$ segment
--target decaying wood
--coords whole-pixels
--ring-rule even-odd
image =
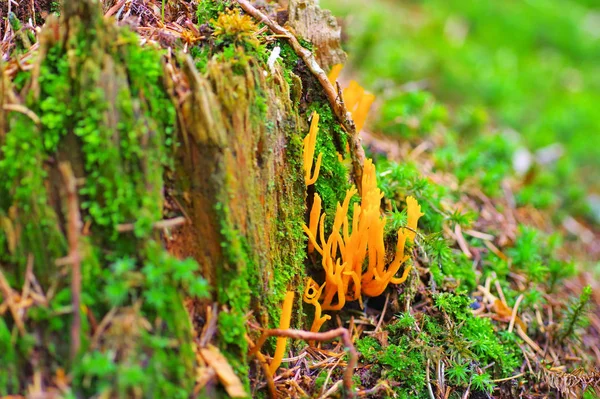
[[[323,9],[318,6],[314,0],[291,0],[289,4],[289,15],[288,24],[296,35],[310,41],[313,45],[316,59],[319,64],[324,70],[329,70],[334,64],[345,64],[347,58],[346,54],[341,47],[341,28],[338,24],[336,19],[329,10]]]

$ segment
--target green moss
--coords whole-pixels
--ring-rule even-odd
[[[206,45],[201,45],[190,48],[190,54],[194,60],[197,70],[201,73],[205,73],[207,70],[209,59],[210,61],[211,53],[210,48]]]
[[[19,211],[16,222],[22,229],[19,245],[13,261],[23,267],[29,253],[34,255],[36,271],[39,279],[46,282],[49,277],[53,260],[63,255],[66,249],[66,243],[61,233],[58,229],[55,211],[48,204],[48,196],[45,184],[47,173],[44,163],[47,159],[48,155],[44,148],[44,142],[41,131],[29,117],[21,114],[15,114],[8,123],[10,127],[3,145],[0,149],[0,173],[3,177],[2,190],[9,195],[3,198],[4,208],[8,211],[8,205],[12,204]]]
[[[298,62],[300,59],[291,46],[286,40],[281,40],[281,39],[270,46],[272,51],[278,45],[280,49],[280,60],[283,66],[283,72],[284,78],[288,84],[292,88],[297,84],[294,80],[294,71],[298,66]],[[297,105],[295,101],[295,105]]]
[[[567,339],[580,339],[575,333],[578,328],[585,326],[588,322],[587,315],[591,306],[590,301],[592,297],[592,287],[589,285],[584,287],[579,298],[572,298],[564,313],[564,320],[562,324],[560,333],[558,334],[559,340],[563,341]]]
[[[373,337],[364,337],[356,342],[357,349],[366,362],[372,365],[370,371],[361,377],[364,383],[383,378],[401,383],[393,389],[400,397],[421,398],[428,398],[426,376],[427,359],[438,359],[447,366],[450,382],[455,388],[466,389],[470,381],[479,375],[471,365],[487,366],[494,365],[487,370],[498,379],[510,375],[520,365],[522,360],[517,338],[512,334],[495,331],[490,319],[474,317],[469,306],[472,300],[464,294],[440,293],[432,298],[439,313],[427,314],[399,314],[385,329],[388,334],[388,346],[382,346],[380,342]],[[488,390],[492,387],[490,378],[481,378],[479,390]]]
[[[198,21],[199,25],[205,24],[218,17],[218,15],[228,9],[231,5],[229,0],[220,1],[208,0],[200,0],[198,3],[197,13]]]
[[[399,136],[405,139],[412,139],[429,135],[433,132],[436,125],[447,120],[447,112],[445,107],[435,102],[433,97],[429,92],[415,91],[409,92],[398,94],[386,100],[382,106],[378,123],[378,128],[386,134]]]
[[[275,270],[273,288],[278,293],[279,301],[283,300],[286,291],[292,287],[296,290],[297,317],[292,318],[292,326],[303,328],[303,302],[301,298],[304,288],[306,273],[304,264],[306,257],[306,237],[302,229],[306,210],[305,195],[306,195],[303,171],[303,137],[298,132],[298,126],[295,117],[288,119],[283,128],[286,139],[286,157],[289,167],[283,177],[283,185],[289,189],[289,193],[280,201],[277,219],[277,239],[285,239],[286,245],[280,248],[274,256]],[[273,325],[279,320],[279,315],[270,314]],[[291,102],[293,115],[297,114],[296,104]],[[274,313],[279,313],[280,305],[276,305]]]
[[[73,387],[87,396],[110,389],[117,397],[130,397],[133,391],[152,392],[165,397],[184,398],[192,388],[195,356],[191,346],[191,331],[187,313],[183,305],[183,297],[205,298],[209,295],[207,282],[197,276],[198,264],[191,259],[179,260],[168,255],[157,242],[149,241],[141,256],[145,258],[142,262],[130,257],[119,259],[111,265],[95,283],[102,282],[104,295],[97,298],[98,302],[93,304],[96,311],[103,305],[115,309],[123,309],[131,323],[130,327],[119,331],[119,317],[107,332],[108,338],[113,334],[112,327],[120,334],[120,346],[127,356],[117,361],[110,351],[87,351],[73,366]],[[136,308],[136,302],[142,306],[141,313],[130,312]],[[143,328],[143,320],[152,325],[153,329]],[[93,290],[86,289],[86,294],[93,294]],[[89,342],[84,340],[87,349]],[[138,303],[138,297],[144,300]]]
[[[280,56],[285,70],[294,70],[297,66],[297,64],[300,59],[292,47],[287,41],[283,40],[278,40],[276,45],[280,47]]]
[[[219,314],[219,333],[222,340],[221,344],[225,354],[239,377],[243,380],[246,385],[249,383],[247,358],[248,346],[245,338],[246,330],[246,321],[245,314],[250,310],[251,296],[251,291],[248,283],[250,270],[257,270],[251,259],[251,253],[244,237],[239,231],[231,227],[231,215],[228,207],[222,203],[217,203],[215,207],[220,223],[221,228],[220,232],[223,240],[221,244],[226,263],[216,269],[218,284],[217,300],[222,305],[226,306],[227,310]]]
[[[366,362],[371,363],[377,361],[382,348],[381,344],[375,338],[368,336],[359,339],[355,344],[357,350],[361,356]]]
[[[170,145],[174,122],[174,108],[161,86],[160,80],[162,75],[161,56],[157,51],[139,47],[133,40],[135,36],[125,35],[128,44],[118,56],[129,67],[128,71],[103,69],[91,62],[83,63],[82,75],[87,77],[87,86],[95,88],[85,91],[80,98],[80,111],[73,132],[81,139],[86,171],[90,177],[83,192],[87,197],[84,207],[97,225],[105,227],[114,232],[117,225],[135,221],[135,235],[141,237],[150,234],[152,223],[161,219],[161,202],[154,199],[161,197],[163,167],[168,165],[167,149]],[[117,91],[115,104],[108,103],[108,92],[97,83],[105,73],[112,73],[122,89]],[[105,114],[119,113],[120,119],[115,127],[105,125]],[[115,134],[114,128],[120,140],[116,142],[110,138]],[[148,99],[148,103],[137,101],[139,97]],[[141,113],[147,115],[143,120],[137,116]],[[127,82],[131,82],[128,90]],[[112,238],[117,238],[113,232]]]
[[[7,324],[7,319],[3,318],[0,318],[0,361],[2,361],[3,366],[0,370],[0,395],[8,395],[19,390],[18,372],[19,370],[19,358],[21,355],[13,343],[14,341],[12,335],[11,330]]]

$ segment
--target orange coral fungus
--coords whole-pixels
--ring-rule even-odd
[[[345,104],[349,112],[351,112],[353,119],[355,123],[357,132],[360,132],[366,120],[370,108],[375,99],[375,95],[366,92],[356,81],[351,81],[348,87],[343,92],[343,96]]]
[[[372,160],[366,159],[361,182],[361,204],[353,204],[351,220],[348,215],[351,200],[358,191],[355,187],[347,191],[343,204],[338,203],[329,237],[325,238],[325,213],[321,214],[322,204],[320,196],[315,193],[308,226],[302,226],[309,239],[308,252],[312,253],[316,250],[321,256],[321,262],[325,276],[325,282],[320,286],[313,280],[309,280],[304,296],[304,301],[316,307],[315,317],[311,330],[315,333],[330,316],[321,316],[322,310],[341,310],[347,301],[362,300],[362,295],[375,296],[381,295],[389,284],[399,284],[406,280],[410,271],[410,265],[405,266],[401,277],[394,277],[410,256],[404,254],[406,241],[415,239],[418,220],[422,215],[420,206],[412,196],[407,198],[408,223],[406,228],[399,229],[397,233],[398,237],[393,261],[386,265],[386,252],[384,242],[386,219],[381,216],[380,205],[384,195],[377,186],[376,170]],[[367,92],[355,81],[351,81],[349,85],[343,92],[343,99],[356,124],[357,131],[361,130],[375,97]],[[318,114],[314,113],[310,131],[304,140],[304,159],[305,179],[307,186],[313,184],[317,180],[321,161],[321,153],[318,158],[314,176],[310,178],[318,128]],[[328,77],[333,84],[343,68],[339,63],[333,67]]]
[[[317,232],[318,223],[320,215],[321,209],[321,204],[322,202],[320,196],[315,192],[313,203],[311,210],[309,222],[309,230],[313,237],[316,236]],[[308,247],[308,252],[311,253],[314,251],[314,245],[313,241],[309,240]],[[322,251],[319,247],[319,252],[322,253]]]
[[[337,80],[343,68],[343,64],[335,64],[331,69],[330,73],[328,75],[328,79],[331,83],[331,84],[335,86]]]
[[[353,117],[357,131],[360,132],[365,124],[368,113],[371,106],[375,100],[375,96],[369,93],[365,93],[361,98],[353,113]]]
[[[306,303],[312,304],[315,308],[315,315],[313,323],[310,330],[312,332],[318,332],[323,324],[328,320],[331,319],[331,316],[327,315],[322,316],[322,311],[320,303],[318,302],[321,295],[322,290],[324,286],[319,286],[313,279],[309,278],[304,294],[303,298]]]
[[[319,153],[317,160],[313,177],[309,177],[312,169],[318,131],[319,115],[315,112],[312,113],[312,119],[309,132],[302,143],[304,144],[303,151],[303,163],[305,174],[305,182],[307,186],[314,184],[318,177],[322,159],[322,153]]]
[[[370,108],[375,99],[374,95],[366,92],[356,81],[351,80],[348,87],[343,90],[343,98],[346,108],[351,114],[355,124],[357,133],[361,131],[365,122]],[[335,64],[332,68],[328,76],[329,81],[334,85],[342,70],[343,66],[342,64]]]
[[[385,257],[384,235],[386,219],[381,216],[380,205],[383,195],[377,186],[376,171],[371,159],[367,159],[364,166],[364,172],[361,183],[362,187],[361,204],[354,204],[351,224],[348,215],[351,198],[357,193],[356,188],[349,189],[342,204],[338,203],[330,236],[325,240],[324,223],[326,215],[320,215],[321,202],[315,194],[315,204],[318,204],[318,212],[313,208],[310,215],[309,226],[304,226],[304,230],[309,239],[309,243],[322,257],[322,265],[325,272],[325,283],[317,289],[313,280],[309,281],[314,294],[320,291],[319,298],[322,310],[340,310],[347,300],[362,300],[361,295],[374,296],[380,295],[390,283],[398,284],[405,281],[410,270],[410,266],[405,267],[403,274],[398,278],[394,277],[409,257],[404,254],[406,239],[414,240],[418,219],[423,215],[417,202],[413,197],[407,197],[408,226],[398,230],[398,240],[393,261],[386,266]],[[305,301],[314,304],[314,298],[308,301],[305,294]]]
[[[279,329],[289,329],[294,298],[295,295],[293,291],[288,291],[286,294],[280,319]],[[271,374],[274,374],[280,365],[284,355],[287,342],[287,338],[283,337],[278,337],[276,345],[275,353],[271,363],[269,367]]]
[[[406,235],[412,240],[414,240],[416,236],[417,223],[419,218],[424,215],[421,210],[420,206],[415,198],[409,196],[407,199],[407,226],[409,230]]]

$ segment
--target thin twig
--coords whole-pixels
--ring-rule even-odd
[[[467,258],[471,259],[473,256],[463,235],[462,230],[460,226],[461,225],[457,223],[455,226],[455,230],[454,231],[456,238],[456,240],[459,245],[459,246]]]
[[[493,273],[494,279],[494,283],[499,296],[499,297],[504,304],[507,305],[506,299],[501,286],[497,277],[494,271]]]
[[[519,378],[525,375],[526,373],[523,372],[523,373],[518,374],[513,376],[500,379],[493,380],[491,381],[495,383],[502,382],[503,382]]]
[[[436,399],[434,394],[433,391],[430,380],[430,361],[431,360],[427,359],[426,372],[426,377],[427,387],[430,398],[431,399]]]
[[[327,375],[321,391],[321,397],[326,397],[326,395],[325,390],[328,383],[334,370],[339,364],[342,358],[340,356],[337,361],[330,369]],[[339,382],[340,381],[336,382],[339,383]]]
[[[31,119],[36,125],[40,125],[41,124],[41,120],[40,119],[33,111],[26,107],[22,105],[18,104],[4,104],[3,109],[7,111],[12,111],[21,113],[25,115]]]
[[[331,388],[321,396],[320,395],[319,399],[325,399],[331,396],[335,393],[336,393],[342,383],[342,381],[338,381],[334,384],[333,384]]]
[[[545,354],[543,350],[523,331],[519,325],[517,325],[516,331],[519,336],[536,352],[543,358],[545,358]]]
[[[512,311],[511,319],[509,324],[508,331],[510,333],[512,333],[517,315],[518,308],[524,297],[522,293],[517,299]]]
[[[21,301],[26,302],[29,296],[29,292],[31,288],[31,284],[29,276],[32,274],[34,262],[34,258],[33,254],[30,253],[28,256],[27,261],[24,281],[21,294]]]
[[[361,397],[369,396],[378,394],[380,390],[384,390],[390,393],[391,389],[391,388],[388,382],[384,380],[379,382],[373,387],[365,390],[363,390],[359,391],[358,396]],[[379,397],[383,397],[381,394],[380,396],[376,396]]]
[[[256,19],[268,26],[271,31],[275,34],[286,38],[296,53],[304,62],[311,72],[320,83],[327,98],[336,116],[350,137],[351,149],[351,153],[355,182],[360,183],[362,180],[363,167],[365,156],[364,151],[354,122],[351,115],[347,110],[344,104],[339,97],[336,90],[329,80],[327,75],[319,65],[316,60],[312,52],[301,45],[296,37],[253,6],[248,0],[236,0],[244,11]],[[360,184],[357,184],[360,191]]]
[[[83,225],[81,219],[79,208],[77,193],[77,182],[70,164],[63,162],[58,166],[63,177],[67,194],[68,216],[67,214],[68,226],[67,232],[69,247],[69,258],[72,266],[71,283],[73,314],[71,326],[71,346],[70,350],[71,358],[75,358],[80,348],[81,342],[81,314],[80,309],[81,305],[81,256],[79,250],[80,232]]]
[[[389,302],[390,292],[388,291],[386,295],[386,299],[384,305],[380,318],[377,325],[375,329],[375,334],[380,329],[383,322],[384,318],[387,308]]]
[[[153,229],[159,230],[165,228],[169,228],[184,224],[186,222],[186,218],[182,216],[169,219],[161,220],[153,224]],[[128,232],[134,231],[136,225],[132,223],[128,223],[126,224],[120,224],[117,226],[117,230],[119,233]]]
[[[256,354],[261,348],[269,337],[275,336],[278,337],[285,337],[304,340],[327,341],[337,338],[341,338],[346,348],[349,358],[349,360],[343,377],[344,395],[345,398],[355,398],[356,395],[352,387],[352,380],[353,374],[358,362],[358,354],[352,342],[349,331],[346,328],[341,327],[325,332],[318,332],[318,333],[301,330],[288,329],[284,330],[278,329],[273,329],[265,330],[257,342],[256,346],[250,350],[249,356]]]
[[[215,302],[212,307],[208,306],[206,308],[206,321],[201,333],[199,340],[200,347],[205,347],[212,339],[217,330],[218,308]]]
[[[91,341],[90,348],[93,349],[97,349],[99,345],[101,337],[112,321],[117,311],[117,307],[113,307],[105,315],[95,330]]]

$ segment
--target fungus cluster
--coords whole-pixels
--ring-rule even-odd
[[[405,253],[406,240],[415,240],[418,220],[423,214],[420,206],[415,198],[407,196],[407,226],[396,231],[398,237],[393,261],[387,265],[384,239],[386,220],[381,214],[380,205],[384,195],[377,185],[376,169],[371,159],[366,159],[361,182],[361,202],[353,204],[351,219],[349,215],[350,201],[358,191],[355,186],[347,191],[343,203],[337,205],[332,228],[329,237],[325,237],[325,220],[327,216],[322,210],[322,201],[319,195],[315,192],[308,225],[302,225],[308,237],[308,252],[312,254],[316,250],[320,255],[326,280],[320,285],[310,277],[303,296],[304,301],[315,306],[315,316],[311,328],[311,332],[318,332],[322,326],[332,316],[321,313],[325,310],[341,310],[347,301],[359,301],[362,308],[362,295],[373,297],[382,294],[389,284],[400,284],[406,280],[411,269],[411,265],[406,265],[400,277],[394,277],[409,258]],[[316,163],[313,164],[318,132],[319,114],[313,112],[309,131],[303,141],[303,166],[306,187],[312,185],[318,180],[323,153],[318,154]],[[353,80],[343,94],[345,104],[353,116],[358,132],[362,128],[370,107],[374,100],[374,96],[366,92]],[[293,290],[286,293],[280,320],[279,329],[289,329],[294,295]],[[269,373],[274,374],[281,363],[286,345],[286,338],[278,337],[274,356],[269,368]],[[341,70],[341,65],[335,65],[328,77],[334,82]]]
[[[361,204],[355,203],[352,210],[352,218],[349,217],[349,206],[351,198],[357,193],[356,187],[348,190],[342,204],[338,203],[330,235],[325,238],[325,220],[327,215],[321,212],[321,198],[315,193],[308,226],[304,225],[303,228],[309,239],[309,253],[316,251],[321,255],[321,261],[325,275],[325,282],[320,286],[310,278],[304,296],[304,301],[313,304],[316,308],[315,320],[310,331],[317,331],[329,316],[321,316],[321,310],[341,310],[346,302],[358,300],[362,304],[362,295],[373,297],[382,294],[389,284],[400,284],[406,280],[410,271],[410,265],[406,265],[400,277],[395,277],[410,256],[404,253],[407,239],[414,240],[418,221],[423,214],[417,201],[412,197],[407,197],[408,224],[406,228],[400,228],[397,232],[398,237],[394,257],[391,263],[386,263],[386,254],[384,239],[386,220],[380,213],[380,205],[383,195],[377,186],[375,166],[368,158],[365,164],[362,185]]]
[[[382,294],[389,284],[400,284],[406,280],[411,269],[410,265],[406,265],[400,278],[395,276],[410,257],[405,252],[406,241],[415,239],[418,220],[423,214],[417,200],[412,197],[407,197],[407,208],[408,220],[406,228],[400,228],[397,232],[398,237],[394,257],[391,263],[387,263],[384,239],[386,220],[381,214],[380,205],[384,195],[377,186],[376,168],[371,159],[366,159],[361,184],[361,202],[353,204],[351,219],[349,213],[351,200],[358,191],[354,186],[347,191],[344,201],[337,204],[332,227],[328,237],[326,237],[325,226],[326,213],[322,212],[322,201],[319,195],[315,192],[308,225],[303,225],[304,232],[308,235],[308,253],[319,252],[326,280],[320,285],[310,277],[302,299],[316,308],[311,331],[317,332],[331,316],[322,314],[322,310],[341,310],[347,301],[359,301],[362,308],[362,295],[373,297]],[[374,99],[371,94],[365,94],[364,90],[354,81],[344,92],[344,100],[356,122],[357,129],[363,125],[368,111]],[[304,141],[304,159],[305,179],[307,186],[316,182],[321,161],[321,153],[318,157],[314,174],[310,176],[315,151],[316,137],[318,130],[318,114],[314,113],[310,130]],[[342,67],[335,66],[329,78],[334,81]]]

